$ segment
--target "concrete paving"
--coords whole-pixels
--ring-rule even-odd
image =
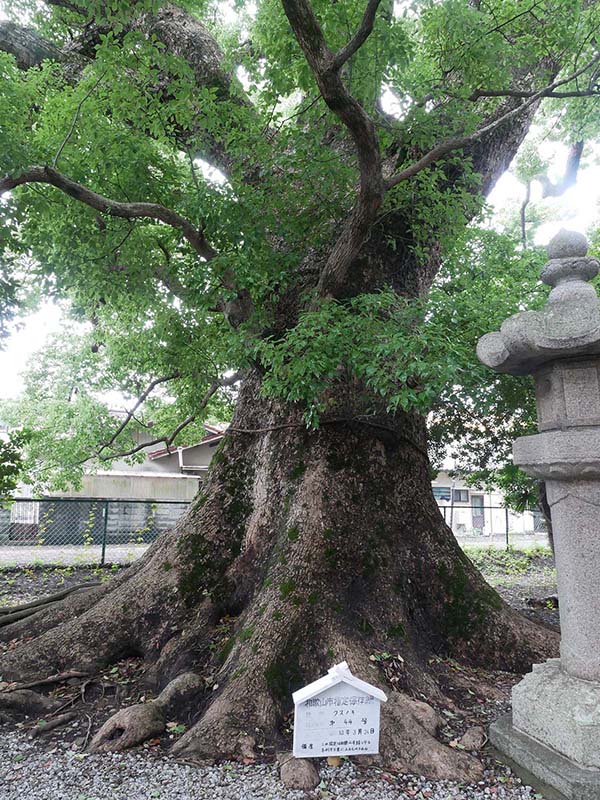
[[[0,567],[52,565],[77,566],[98,565],[101,560],[101,546],[41,546],[31,545],[29,546],[0,546]],[[127,564],[139,558],[149,546],[148,544],[140,545],[108,545],[106,549],[105,563]],[[461,546],[489,547],[499,549],[506,549],[506,538],[503,534],[492,536],[468,536],[456,537]],[[511,534],[509,538],[510,545],[516,549],[526,549],[538,546],[548,547],[548,540],[546,534],[540,533],[533,535],[523,535]]]
[[[101,561],[101,546],[0,546],[0,566],[4,568],[14,566],[37,566],[42,565],[79,566],[98,565]],[[111,545],[106,547],[105,563],[127,564],[135,560],[145,552],[149,544],[140,545]]]

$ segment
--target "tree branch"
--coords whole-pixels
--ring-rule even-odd
[[[216,90],[216,99],[221,102],[220,109],[222,114],[230,114],[230,126],[234,129],[242,124],[237,112],[241,106],[251,111],[252,106],[244,95],[241,85],[223,66],[223,55],[216,40],[200,21],[180,7],[166,2],[154,13],[134,13],[126,29],[142,32],[147,38],[154,37],[165,45],[173,56],[182,58],[191,68],[197,89],[208,87]],[[75,83],[81,76],[82,67],[95,57],[95,49],[109,28],[97,24],[88,17],[89,11],[65,0],[46,0],[47,5],[67,8],[82,15],[83,31],[78,30],[72,41],[62,49],[37,34],[34,29],[9,22],[0,22],[0,50],[15,54],[19,68],[26,69],[37,66],[47,59],[67,65],[66,76],[69,83]],[[182,149],[189,146],[225,173],[230,174],[240,161],[238,154],[232,154],[223,138],[209,136],[202,129],[186,130],[176,131],[178,142]],[[256,175],[258,168],[249,153],[247,172],[252,176]],[[116,32],[117,42],[124,31]],[[164,91],[164,80],[159,91]]]
[[[159,444],[163,444],[168,448],[172,445],[177,436],[190,424],[197,418],[199,412],[205,408],[210,400],[219,389],[233,385],[241,380],[244,376],[244,371],[237,371],[231,376],[213,381],[209,388],[200,402],[196,411],[181,422],[177,426],[168,436],[160,437],[150,441],[142,443],[134,447],[127,451],[101,456],[100,454],[105,447],[100,448],[92,457],[99,457],[100,461],[107,461],[130,456],[146,448]],[[128,416],[126,424],[130,422],[133,415]],[[118,433],[110,438],[113,443]],[[153,384],[155,385],[162,380],[168,379],[159,379]],[[123,424],[119,430],[120,434],[124,429]],[[140,406],[136,404],[134,411]]]
[[[332,68],[337,71],[357,52],[370,35],[373,29],[376,15],[381,0],[368,0],[361,24],[358,30],[350,42],[346,45],[334,56]]]
[[[471,101],[475,101],[480,98],[500,98],[504,97],[521,98],[526,99],[538,94],[534,91],[524,91],[508,89],[494,90],[477,89],[467,98]],[[596,88],[590,88],[586,90],[557,91],[549,90],[539,94],[540,97],[556,98],[576,98],[600,96],[600,89]]]
[[[520,208],[521,238],[523,249],[527,249],[527,241],[526,218],[526,210],[530,201],[531,189],[531,183],[529,180],[526,185],[526,192],[524,200]]]
[[[15,176],[11,175],[0,178],[0,194],[22,185],[37,183],[49,184],[86,205],[110,216],[128,219],[155,219],[181,231],[184,237],[198,254],[208,262],[218,254],[206,240],[203,229],[197,229],[190,221],[173,210],[159,204],[142,202],[122,202],[113,200],[94,192],[64,175],[51,167],[33,166]],[[254,310],[254,305],[248,289],[238,287],[233,269],[227,269],[219,279],[223,287],[236,293],[236,299],[220,301],[220,310],[232,326],[236,327],[250,318]],[[175,279],[170,279],[162,270],[157,270],[154,275],[170,290],[174,293],[183,286]]]
[[[152,381],[140,396],[131,410],[127,414],[123,421],[107,442],[103,442],[97,452],[99,457],[103,451],[112,445],[121,433],[122,433],[133,418],[136,412],[156,387],[161,384],[175,380],[180,377],[180,372],[175,372],[170,375],[158,378]]]
[[[531,182],[535,180],[540,182],[542,186],[542,197],[557,197],[562,195],[572,186],[576,183],[580,162],[584,146],[584,141],[578,141],[571,146],[564,172],[560,179],[554,183],[550,179],[547,174],[540,174],[536,175],[527,182],[525,197],[520,208],[521,239],[524,250],[527,248],[526,210],[530,202],[531,194]]]
[[[572,186],[576,183],[579,168],[584,145],[584,141],[578,141],[571,146],[563,175],[557,182],[553,183],[546,174],[534,175],[534,179],[538,181],[542,184],[542,197],[557,197],[562,195]]]
[[[202,230],[198,230],[191,222],[176,212],[160,204],[141,202],[121,202],[110,199],[93,191],[74,181],[50,166],[33,166],[16,175],[0,178],[0,195],[19,186],[31,183],[40,183],[52,185],[71,197],[100,212],[111,216],[129,219],[145,218],[160,221],[181,231],[184,237],[201,257],[208,261],[218,255],[207,241]]]
[[[39,35],[32,29],[4,20],[0,25],[0,50],[14,55],[19,69],[29,69],[40,64],[45,60],[65,61],[65,54],[53,44]]]
[[[383,200],[384,186],[381,168],[381,156],[374,123],[360,104],[348,91],[340,76],[340,69],[345,60],[355,52],[366,39],[372,29],[372,20],[379,4],[370,0],[359,31],[349,44],[335,56],[328,47],[319,23],[308,0],[282,0],[283,8],[297,40],[315,77],[322,96],[329,108],[343,123],[352,137],[357,154],[360,176],[360,189],[357,201],[321,272],[318,287],[318,292],[335,294],[342,285],[352,262],[357,256],[368,235]]]
[[[597,53],[589,62],[578,70],[566,77],[555,81],[542,89],[535,92],[525,102],[469,135],[442,142],[427,153],[417,161],[388,180],[386,184],[386,189],[390,189],[407,179],[411,178],[443,157],[453,151],[467,147],[499,127],[521,114],[544,97],[546,93],[574,80],[589,69],[600,60],[600,53]]]

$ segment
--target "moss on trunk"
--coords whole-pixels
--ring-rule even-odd
[[[178,745],[180,752],[205,758],[232,756],[286,746],[285,720],[292,708],[291,692],[322,674],[332,663],[346,659],[357,674],[373,678],[371,655],[386,651],[400,654],[406,667],[402,691],[438,698],[442,696],[428,665],[431,655],[446,655],[490,667],[519,670],[554,652],[556,638],[509,609],[469,562],[440,516],[431,491],[423,420],[415,415],[382,416],[373,424],[325,422],[317,432],[303,429],[299,412],[261,398],[259,375],[253,375],[243,387],[233,423],[203,489],[184,519],[123,576],[85,597],[66,600],[54,626],[49,611],[33,616],[17,633],[32,638],[0,658],[0,672],[9,679],[29,678],[70,668],[99,669],[129,651],[141,654],[147,663],[146,680],[158,691],[183,672],[202,675],[207,691],[194,694],[195,724]],[[407,741],[390,733],[387,756],[409,762]],[[79,615],[69,621],[69,608]],[[150,714],[152,726],[161,715]],[[386,686],[383,672],[376,680]]]

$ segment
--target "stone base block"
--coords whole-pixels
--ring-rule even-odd
[[[600,770],[583,768],[561,754],[524,734],[513,726],[512,715],[508,714],[490,726],[490,741],[498,750],[516,764],[518,774],[523,769],[522,777],[548,798],[572,800],[598,800],[600,796]]]
[[[558,658],[539,665],[534,665],[532,672],[512,689],[513,727],[522,733],[565,756],[583,768],[600,769],[600,683],[573,677],[562,670]]]

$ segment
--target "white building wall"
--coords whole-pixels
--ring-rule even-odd
[[[191,501],[197,494],[200,482],[199,476],[190,476],[177,474],[173,475],[157,473],[128,473],[106,472],[83,476],[82,488],[78,491],[58,492],[51,492],[52,496],[122,499],[151,500],[165,500],[187,502]]]
[[[503,495],[497,491],[486,491],[471,487],[463,480],[452,476],[446,471],[440,471],[432,483],[432,487],[436,501],[446,521],[456,535],[479,535],[488,536],[506,534],[507,526],[510,534],[528,534],[534,532],[535,516],[533,512],[516,513],[505,508]]]

